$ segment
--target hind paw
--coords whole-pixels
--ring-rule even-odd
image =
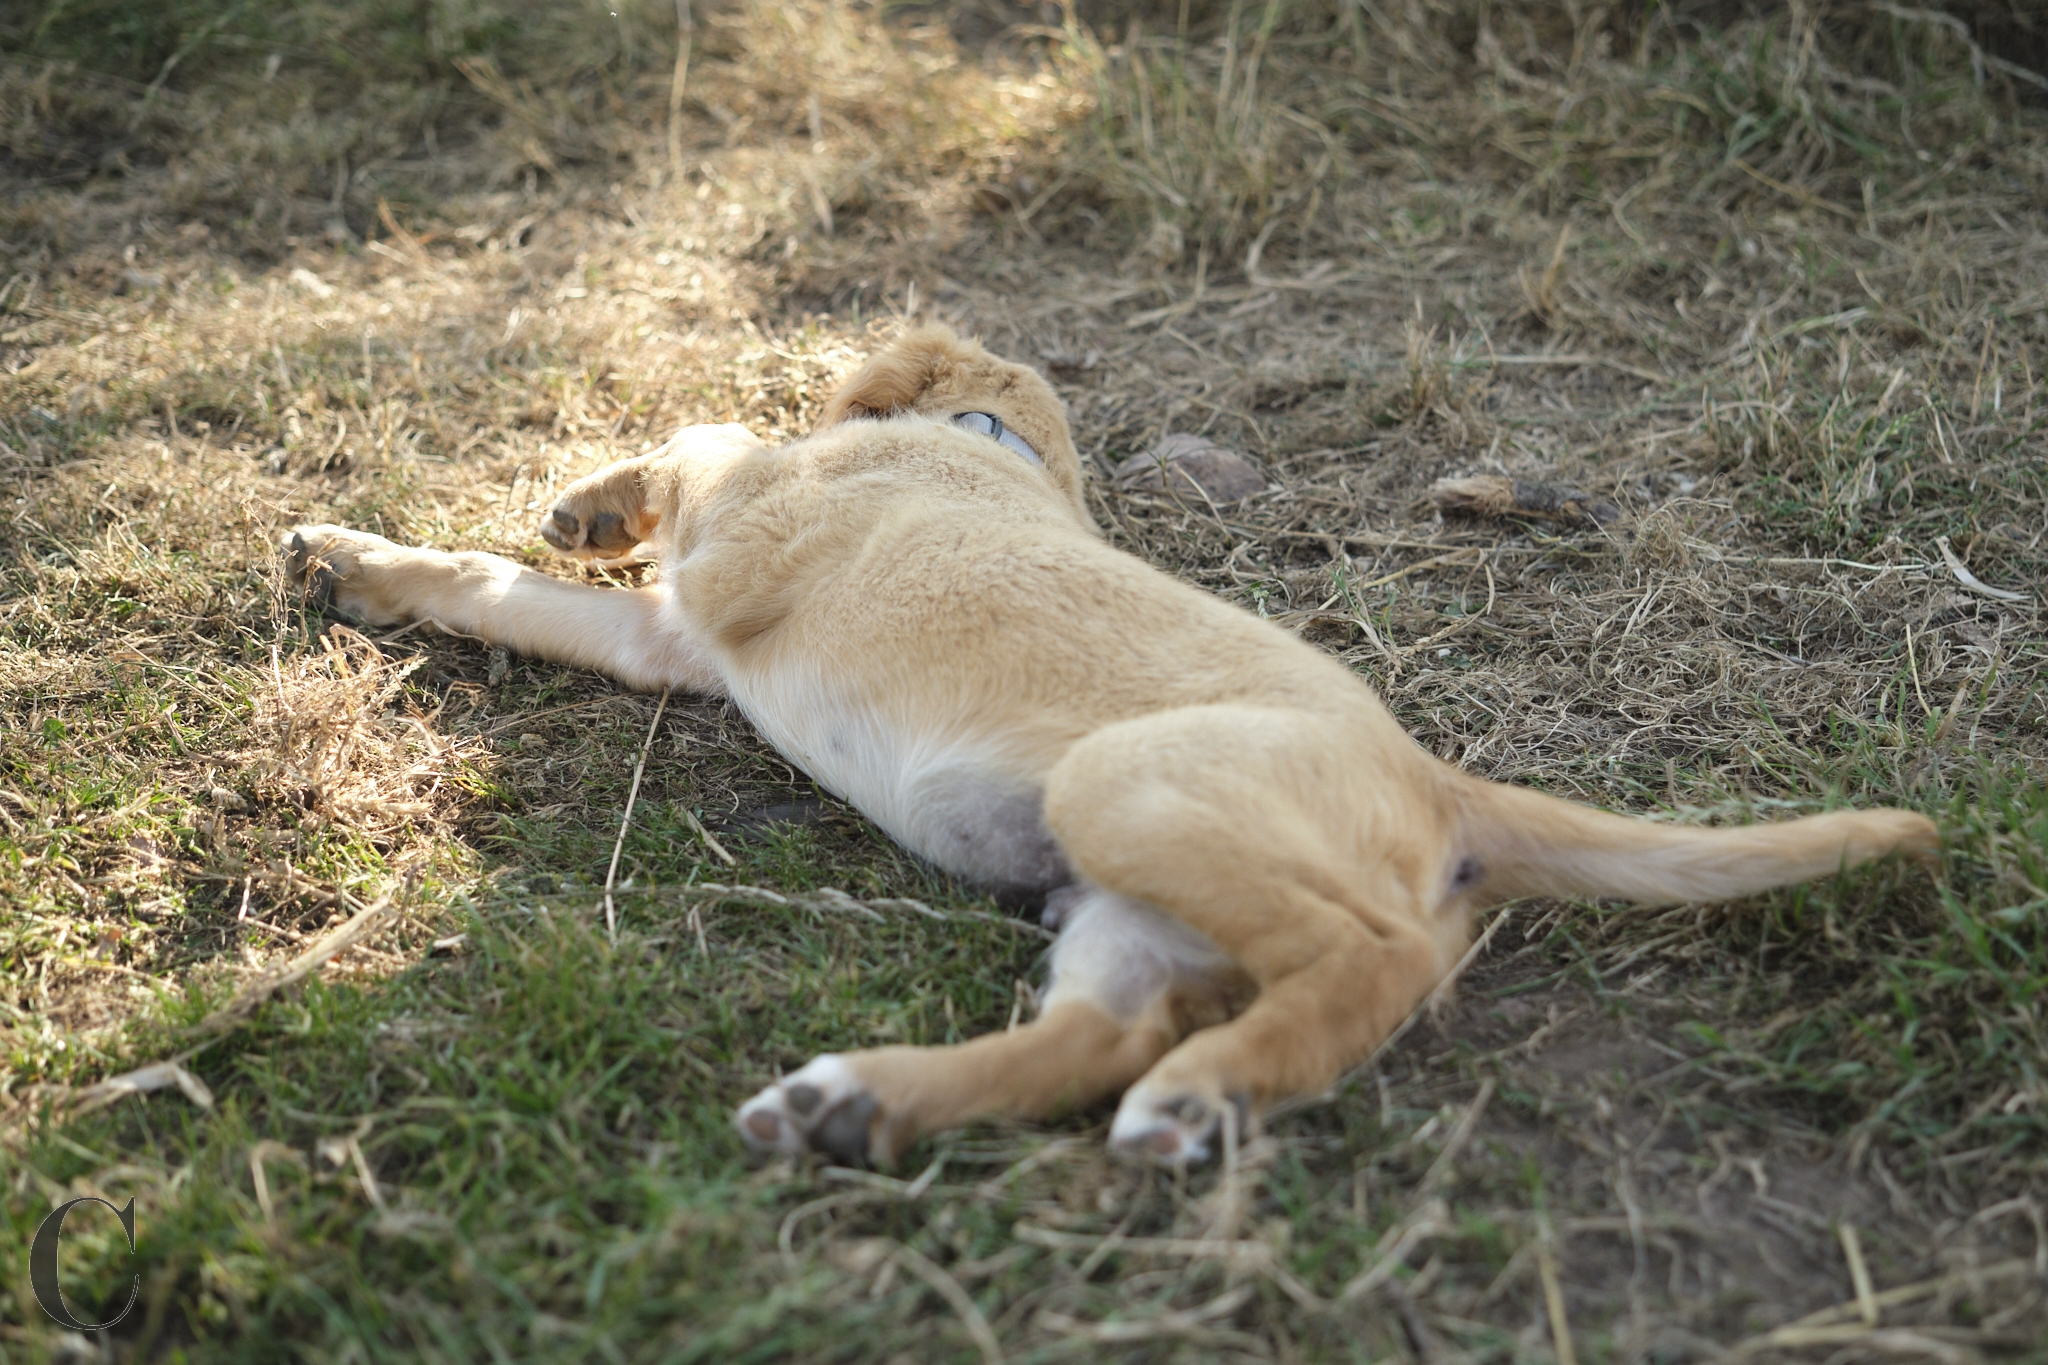
[[[881,1105],[841,1056],[827,1054],[816,1058],[801,1069],[766,1088],[740,1107],[736,1117],[743,1139],[755,1152],[823,1153],[849,1165],[866,1165],[872,1157],[886,1162],[890,1156],[882,1140]]]
[[[1201,1165],[1225,1145],[1226,1124],[1242,1143],[1251,1117],[1246,1097],[1201,1094],[1191,1089],[1171,1086],[1148,1088],[1142,1081],[1125,1094],[1113,1121],[1108,1143],[1113,1151],[1171,1166]]]

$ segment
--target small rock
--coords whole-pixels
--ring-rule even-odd
[[[1200,501],[1203,497],[1219,506],[1240,502],[1265,488],[1266,480],[1258,467],[1237,451],[1216,444],[1203,437],[1185,433],[1174,433],[1164,436],[1152,450],[1127,458],[1117,468],[1112,479],[1115,486],[1136,491],[1171,492]]]

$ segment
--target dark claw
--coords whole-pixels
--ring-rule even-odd
[[[811,1134],[810,1141],[814,1148],[827,1152],[847,1165],[865,1166],[868,1158],[870,1121],[877,1108],[876,1101],[870,1095],[860,1094],[850,1098],[827,1115]]]
[[[552,510],[551,517],[553,522],[565,535],[574,536],[579,527],[579,520],[575,514],[569,511],[562,505],[558,505]]]

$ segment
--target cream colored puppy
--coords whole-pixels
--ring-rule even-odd
[[[1111,1144],[1178,1163],[1205,1159],[1221,1131],[1279,1098],[1323,1087],[1387,1036],[1459,959],[1475,907],[1534,894],[1658,902],[1726,898],[1815,877],[1895,851],[1931,852],[1935,826],[1904,810],[1831,814],[1760,827],[1707,830],[1637,822],[1465,775],[1412,744],[1362,679],[1313,646],[1105,545],[1089,517],[1062,404],[1040,377],[935,327],[910,332],[845,382],[814,435],[772,450],[737,426],[687,428],[658,453],[620,462],[572,486],[541,527],[556,548],[587,559],[655,547],[660,582],[628,592],[569,583],[485,554],[442,554],[331,526],[303,526],[288,538],[293,570],[341,609],[374,625],[421,619],[532,655],[600,670],[633,687],[729,694],[780,752],[916,853],[976,884],[1054,897],[1061,926],[1036,1022],[951,1048],[893,1047],[821,1056],[742,1105],[738,1123],[750,1145],[888,1163],[922,1134],[988,1115],[1030,1119],[1120,1095]]]

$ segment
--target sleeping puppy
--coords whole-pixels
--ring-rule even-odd
[[[886,1047],[818,1057],[744,1103],[737,1122],[751,1146],[889,1164],[921,1135],[990,1115],[1030,1120],[1119,1096],[1111,1145],[1176,1164],[1205,1160],[1222,1133],[1280,1098],[1321,1089],[1385,1038],[1461,957],[1476,908],[1529,895],[1659,902],[1726,899],[1821,876],[1896,851],[1927,855],[1938,843],[1931,821],[1903,810],[1835,813],[1746,829],[1697,829],[1626,819],[1462,773],[1413,744],[1362,679],[1310,644],[1106,545],[1091,520],[1062,404],[1040,377],[938,327],[912,330],[845,381],[813,435],[773,450],[737,426],[692,426],[653,454],[621,461],[571,486],[540,528],[557,550],[586,559],[655,553],[659,584],[623,591],[561,581],[487,554],[435,552],[332,526],[303,526],[287,537],[291,569],[316,594],[373,626],[417,619],[538,657],[599,670],[632,687],[728,694],[779,752],[917,854],[975,884],[1052,897],[1061,923],[1036,1021],[954,1047]]]

